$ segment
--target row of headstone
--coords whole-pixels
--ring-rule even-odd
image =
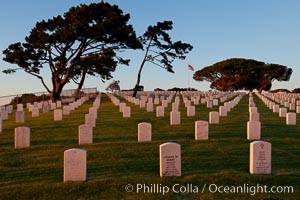
[[[209,125],[207,124],[219,124],[219,121],[220,113],[216,111],[211,111],[209,114],[209,121],[205,121],[201,120],[195,122],[195,140],[207,140],[208,138],[208,133]],[[142,123],[138,124],[138,141],[151,141],[151,124],[147,123]],[[175,104],[174,102],[172,106],[172,110],[170,113],[170,125],[176,125],[180,124],[181,120],[180,112],[173,108],[177,108],[178,107],[173,105],[178,105],[176,102],[176,96],[175,100]],[[227,116],[227,111],[228,109],[230,111],[234,106],[238,104],[242,97],[242,95],[240,95],[230,102],[225,106],[222,107],[226,110],[226,114]],[[164,106],[156,106],[157,110],[156,115],[158,117],[163,117],[164,115]]]
[[[72,148],[64,151],[64,182],[71,181],[86,181],[87,177],[87,151],[83,149],[76,148]],[[97,117],[98,117],[97,112],[100,106],[101,100],[101,94],[96,97],[96,98],[93,103],[93,106],[89,108],[89,113],[85,115],[85,124],[81,125],[79,125],[78,130],[78,140],[80,145],[88,144],[92,144],[93,142],[93,129],[96,125],[96,121]],[[112,96],[109,97],[113,98]]]
[[[256,106],[254,101],[253,94],[251,93],[249,93],[249,120],[247,123],[247,139],[250,140],[260,140],[261,136],[261,127],[260,116],[258,112],[258,110]]]
[[[261,128],[260,115],[254,101],[253,94],[254,93],[249,93],[249,120],[247,123],[247,139],[250,140],[256,140],[258,141],[251,142],[250,145],[249,166],[249,170],[250,174],[271,174],[271,144],[267,142],[263,141],[259,141],[261,138]]]
[[[64,177],[63,182],[71,181],[87,181],[87,151],[83,149],[76,148],[72,148],[64,151],[64,167],[63,171]],[[159,157],[160,167],[159,171],[160,177],[180,177],[182,173],[181,164],[181,145],[177,143],[173,142],[167,142],[159,146]],[[263,141],[256,141],[250,143],[249,168],[249,174],[271,174],[271,144],[267,142]]]
[[[96,120],[98,116],[98,114],[97,113],[100,106],[101,100],[101,94],[97,96],[93,103],[93,106],[89,108],[89,113],[85,115],[85,124],[79,125],[78,130],[78,139],[79,145],[88,144],[92,144],[93,142],[93,128],[96,127]]]
[[[107,93],[106,94],[110,99],[115,106],[119,106],[119,112],[121,112],[123,116],[123,118],[127,118],[131,117],[131,107],[126,105],[126,103],[122,102],[116,97],[113,94]]]
[[[259,93],[255,94],[260,98],[269,109],[273,110],[273,113],[279,113],[279,117],[287,119],[286,120],[286,124],[289,125],[296,125],[296,121],[297,115],[295,112],[288,112],[286,107],[280,107],[279,104],[277,104],[271,100],[267,97],[266,93],[262,94],[257,94]]]
[[[87,177],[87,151],[83,149],[74,148],[64,151],[64,182],[71,181],[86,181]],[[159,145],[160,169],[160,177],[180,177],[182,173],[181,170],[181,145],[173,142],[170,142]],[[251,142],[250,147],[249,172],[252,174],[271,174],[271,143],[261,141]]]
[[[270,99],[277,104],[281,104],[279,105],[286,107],[284,108],[289,108],[290,111],[296,110],[296,113],[300,113],[300,94],[298,93],[290,93],[288,94],[283,92],[280,92],[276,93],[263,93],[263,95],[269,99]]]
[[[30,147],[30,141],[31,129],[28,127],[25,126],[15,127],[14,140],[14,145],[16,149],[21,148],[26,148]],[[18,110],[20,111],[16,111],[16,122],[24,122],[24,110]],[[62,111],[61,109],[58,109],[54,110],[54,120],[56,121],[58,120],[62,120]],[[80,138],[79,140],[83,143],[85,143],[90,140],[84,137],[78,137]],[[0,116],[0,130],[2,130],[2,121]],[[85,99],[81,99],[82,101],[81,103],[87,100]],[[80,132],[84,132],[83,131],[79,131],[79,133],[80,135]],[[79,129],[84,129],[84,127],[83,127]],[[21,108],[21,106],[18,107]]]
[[[143,122],[142,122],[138,124],[138,142],[148,142],[152,141],[152,127],[151,123]],[[195,140],[206,140],[208,139],[209,127],[209,123],[206,121],[200,120],[195,122]]]
[[[63,119],[63,115],[69,115],[71,110],[74,110],[80,106],[86,101],[89,99],[86,97],[82,97],[81,99],[77,100],[77,101],[63,107],[63,111],[62,109],[55,109],[61,107],[61,101],[57,101],[57,103],[51,103],[51,108],[49,108],[49,106],[48,101],[37,103],[36,101],[37,106],[28,103],[27,106],[32,115],[32,117],[39,117],[40,114],[39,109],[41,109],[42,108],[44,113],[46,113],[50,111],[50,109],[55,111],[54,112],[53,117],[54,121],[60,121]],[[19,104],[17,105],[16,118],[16,123],[20,123],[25,122],[25,113],[23,109],[23,104]]]

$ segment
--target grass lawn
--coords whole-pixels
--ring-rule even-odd
[[[196,117],[187,117],[185,108],[181,98],[180,110],[181,114],[181,125],[170,126],[169,112],[171,111],[171,104],[165,110],[165,117],[156,118],[155,112],[149,112],[125,101],[125,99],[117,97],[131,107],[131,118],[123,118],[118,109],[109,99],[106,95],[102,94],[101,102],[95,127],[93,131],[93,144],[80,146],[78,142],[78,126],[84,123],[84,116],[92,105],[93,99],[88,101],[69,115],[63,117],[62,121],[53,121],[53,111],[48,113],[40,113],[40,117],[34,118],[26,111],[26,122],[15,124],[15,113],[9,115],[9,120],[3,121],[3,130],[0,134],[0,199],[53,199],[57,200],[82,199],[217,199],[300,199],[300,117],[298,113],[297,120],[298,124],[294,126],[285,126],[285,118],[280,118],[265,106],[261,100],[254,94],[254,100],[259,111],[262,126],[261,133],[261,139],[272,144],[272,175],[250,175],[249,170],[249,152],[250,142],[246,138],[248,117],[248,95],[244,96],[238,105],[229,112],[227,117],[220,117],[220,124],[209,126],[209,141],[194,141],[194,123],[198,120],[208,120],[208,111],[218,111],[218,106],[207,110],[206,105],[196,105]],[[81,148],[87,150],[87,182],[63,182],[63,152],[71,148]],[[159,177],[159,145],[166,142],[175,142],[181,144],[182,177]],[[18,126],[27,126],[31,128],[31,148],[14,149],[14,129]],[[152,142],[137,143],[137,125],[141,122],[148,122],[152,124]],[[269,190],[274,186],[275,193],[254,192],[254,187],[265,187]],[[234,191],[235,186],[242,186],[246,191]],[[293,193],[289,191],[283,186],[293,186]]]

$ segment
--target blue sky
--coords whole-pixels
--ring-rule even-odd
[[[138,35],[142,35],[149,25],[153,25],[160,21],[169,20],[173,21],[173,30],[168,33],[174,41],[179,40],[192,44],[194,48],[192,52],[188,54],[186,60],[181,60],[174,62],[174,74],[169,73],[162,69],[148,63],[143,71],[141,84],[145,86],[145,90],[152,90],[157,87],[165,89],[173,87],[193,87],[199,90],[209,90],[209,83],[197,82],[192,79],[193,72],[187,70],[187,65],[191,64],[197,70],[225,59],[232,58],[249,58],[269,63],[281,64],[293,68],[293,73],[289,82],[274,82],[272,89],[281,88],[293,89],[300,87],[299,81],[300,73],[300,0],[251,0],[246,1],[236,0],[189,0],[185,1],[173,0],[106,0],[112,4],[117,4],[125,13],[129,13],[131,17],[129,23],[133,25]],[[99,1],[61,0],[42,1],[38,0],[7,0],[1,2],[0,15],[0,24],[1,28],[0,35],[0,71],[13,66],[3,61],[2,51],[10,44],[17,42],[23,42],[25,38],[38,21],[45,20],[67,12],[70,7]],[[20,71],[13,75],[0,74],[0,96],[24,93],[46,91],[38,80]],[[120,80],[121,89],[128,89],[135,86],[137,72],[143,55],[141,51],[129,51],[125,54],[131,61],[130,66],[119,66],[113,74],[115,80]],[[90,76],[83,87],[96,87],[103,92],[110,81],[104,83]],[[75,88],[75,85],[69,85],[65,88]],[[47,72],[43,72],[44,76],[49,76]],[[51,79],[46,79],[49,84]]]

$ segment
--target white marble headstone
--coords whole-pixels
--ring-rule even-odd
[[[219,112],[215,111],[211,111],[210,113],[209,111],[209,123],[212,124],[219,124]]]
[[[16,111],[16,123],[21,123],[25,121],[25,115],[23,110],[19,111]]]
[[[74,149],[69,149],[65,151],[64,152],[64,182],[71,181],[86,181],[86,175],[87,155],[87,151],[83,149],[73,148]]]
[[[63,115],[70,115],[70,106],[63,106]]]
[[[288,108],[279,108],[279,117],[286,117],[287,109]]]
[[[262,141],[256,141],[250,143],[250,165],[249,170],[251,174],[271,174],[271,143]]]
[[[93,142],[93,127],[90,125],[83,124],[85,125],[80,125],[78,129],[79,137],[79,145],[86,144],[92,144]]]
[[[261,136],[261,123],[257,121],[248,121],[247,124],[247,139],[250,140],[259,140]]]
[[[131,107],[127,106],[126,105],[123,109],[123,118],[126,118],[131,117]]]
[[[295,113],[290,112],[286,114],[286,124],[289,125],[296,125],[296,116],[297,118],[296,113]]]
[[[159,148],[160,156],[160,177],[171,176],[181,176],[181,148],[179,144],[171,142],[166,143],[162,144],[161,144]]]
[[[156,109],[156,117],[164,117],[164,107],[162,106],[157,106]]]
[[[152,140],[152,127],[151,123],[142,122],[138,124],[138,142],[147,142]]]
[[[195,106],[187,106],[187,116],[195,116]]]
[[[181,121],[180,112],[176,111],[172,111],[171,113],[170,111],[170,125],[177,125],[181,123]]]
[[[20,127],[16,127],[15,130],[15,136],[14,140],[15,144],[15,148],[25,148],[30,147],[30,128],[28,127],[22,126]]]
[[[63,114],[62,116],[62,110],[60,109],[55,109],[54,112],[54,121],[61,121],[62,119]]]
[[[209,125],[208,121],[207,121],[200,120],[195,122],[195,140],[208,140],[209,126]]]

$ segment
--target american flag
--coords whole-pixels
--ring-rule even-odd
[[[190,65],[188,65],[188,70],[194,71],[194,67]]]

